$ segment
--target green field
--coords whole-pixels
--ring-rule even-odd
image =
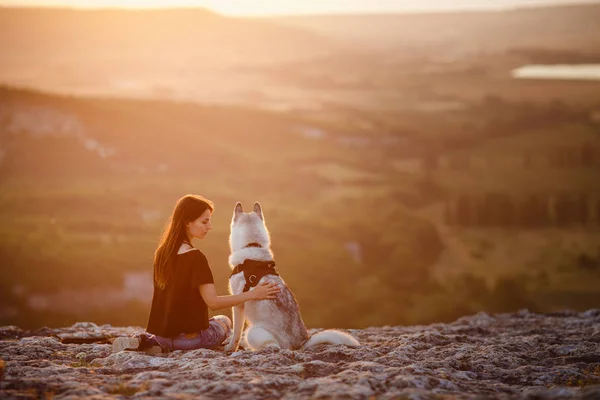
[[[322,139],[305,138],[294,130],[298,126],[313,126],[315,122],[296,115],[271,114],[259,111],[146,101],[75,99],[4,88],[4,103],[23,111],[51,107],[61,115],[78,115],[98,143],[116,149],[113,156],[102,158],[77,143],[78,138],[67,135],[3,131],[4,157],[1,171],[1,241],[3,302],[19,310],[18,315],[5,317],[1,323],[26,326],[55,325],[82,318],[117,324],[145,324],[147,305],[132,301],[122,307],[122,313],[94,310],[73,316],[36,311],[28,305],[28,296],[73,288],[120,287],[125,272],[151,271],[152,255],[163,225],[178,197],[187,193],[199,193],[215,201],[214,230],[200,245],[211,261],[219,292],[226,293],[229,220],[236,200],[250,207],[255,200],[263,204],[278,266],[300,302],[306,322],[311,326],[359,326],[428,322],[451,319],[463,313],[485,309],[527,306],[546,311],[563,306],[592,307],[600,273],[593,260],[597,260],[600,236],[594,226],[556,231],[446,227],[439,206],[457,193],[501,190],[518,196],[525,192],[567,190],[597,193],[598,168],[554,169],[543,163],[567,135],[569,146],[588,141],[598,144],[597,128],[584,122],[548,129],[520,130],[511,134],[477,138],[466,146],[447,143],[445,149],[436,153],[440,164],[433,172],[422,168],[419,160],[432,154],[421,150],[435,135],[414,134],[415,157],[397,157],[391,147],[365,148],[339,145],[331,127],[320,126],[330,134]],[[534,151],[536,167],[524,172],[519,166],[519,157]],[[469,158],[468,168],[448,169],[442,160]],[[356,261],[345,245],[358,242],[362,252],[360,261]],[[577,268],[578,257],[586,253],[593,267]],[[393,168],[400,162],[417,158],[412,169]],[[485,170],[477,167],[478,158],[490,164]],[[524,292],[516,304],[511,291]],[[450,257],[451,262],[440,266],[439,257]],[[469,296],[461,285],[476,288]],[[578,248],[570,248],[575,234]],[[15,285],[24,288],[15,294]]]

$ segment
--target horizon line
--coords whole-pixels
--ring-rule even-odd
[[[247,18],[313,16],[349,16],[372,15],[425,14],[446,14],[488,12],[498,12],[552,8],[600,5],[600,0],[580,0],[575,3],[566,3],[554,2],[531,4],[496,6],[468,6],[457,8],[432,7],[426,8],[403,8],[383,10],[366,9],[362,10],[321,10],[313,12],[300,12],[290,13],[278,12],[258,14],[241,14],[220,12],[207,7],[190,5],[190,6],[181,5],[169,6],[160,5],[147,7],[123,6],[100,6],[96,5],[88,6],[82,5],[78,6],[72,5],[14,4],[6,4],[0,3],[0,9],[32,9],[55,10],[84,11],[154,11],[177,10],[201,10],[218,15],[230,17]]]

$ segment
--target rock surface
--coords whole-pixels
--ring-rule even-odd
[[[116,398],[131,397],[252,399],[259,398],[347,398],[351,399],[442,398],[570,398],[589,399],[600,398],[600,310],[536,314],[524,310],[518,313],[490,315],[484,313],[462,318],[452,323],[423,326],[387,326],[348,331],[361,341],[362,347],[353,349],[338,345],[319,345],[305,351],[268,349],[256,352],[240,351],[231,354],[210,350],[179,351],[153,356],[133,351],[112,354],[110,342],[115,336],[126,336],[143,330],[139,327],[117,328],[109,325],[97,326],[92,323],[78,323],[69,328],[24,331],[16,327],[0,327],[0,358],[5,363],[0,385],[0,398]]]

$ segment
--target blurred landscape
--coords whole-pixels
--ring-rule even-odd
[[[219,294],[227,293],[229,224],[235,203],[240,200],[248,211],[259,200],[265,213],[278,268],[299,301],[307,326],[352,328],[446,322],[474,312],[582,310],[600,306],[600,5],[572,5],[483,12],[235,18],[200,9],[140,10],[96,10],[0,8],[0,296],[0,324],[28,328],[68,326],[76,321],[146,326],[152,292],[152,256],[163,228],[178,198],[192,192],[214,200],[213,232],[197,245],[209,258]],[[540,79],[519,77],[520,68],[539,65],[592,66],[588,78]]]

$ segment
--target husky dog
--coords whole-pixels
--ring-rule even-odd
[[[353,347],[360,345],[358,341],[350,335],[336,330],[328,330],[309,336],[301,316],[299,306],[292,292],[287,286],[274,267],[273,253],[270,248],[270,238],[259,202],[254,204],[252,213],[244,213],[241,203],[237,202],[231,223],[229,264],[233,271],[229,281],[229,289],[231,294],[239,294],[264,281],[277,283],[281,290],[273,300],[249,301],[239,306],[233,307],[233,334],[231,340],[225,347],[225,351],[234,351],[238,348],[245,320],[248,319],[249,327],[246,332],[246,342],[251,349],[259,350],[270,346],[290,350],[303,349],[320,343],[341,344]],[[258,268],[250,271],[247,267]]]

